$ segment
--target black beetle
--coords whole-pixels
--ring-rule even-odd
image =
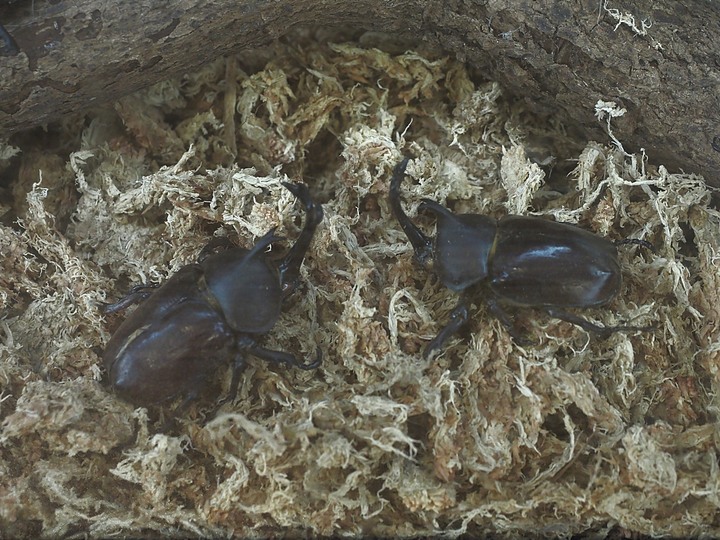
[[[145,300],[119,327],[108,343],[103,360],[111,387],[124,399],[134,404],[147,405],[160,403],[178,396],[184,397],[176,413],[197,397],[206,382],[224,362],[234,355],[234,367],[229,396],[235,397],[247,353],[273,363],[286,364],[309,370],[319,366],[321,359],[319,348],[315,362],[304,364],[287,352],[266,349],[257,344],[257,338],[271,330],[280,315],[282,300],[298,286],[300,267],[317,226],[323,219],[322,207],[313,201],[306,185],[283,183],[305,206],[306,220],[299,238],[278,265],[265,256],[266,248],[276,239],[273,228],[249,250],[237,246],[214,254],[217,242],[209,244],[203,251],[198,263],[185,266],[158,288],[146,285],[135,287],[124,299],[105,307],[105,312],[110,313],[123,309],[135,302]]]
[[[550,316],[570,322],[590,331],[606,334],[618,331],[649,330],[650,327],[616,326],[602,327],[563,310],[568,307],[587,308],[602,306],[616,296],[621,286],[621,275],[616,246],[613,242],[570,224],[551,221],[535,217],[509,216],[496,220],[488,216],[473,214],[455,214],[433,200],[422,199],[419,211],[430,211],[437,219],[437,236],[434,240],[423,234],[402,210],[399,190],[409,158],[405,158],[395,167],[390,188],[390,204],[394,215],[413,246],[416,259],[425,268],[432,259],[434,271],[443,285],[461,296],[452,312],[450,321],[427,346],[424,353],[426,358],[468,321],[469,294],[475,285],[483,289],[489,309],[502,323],[516,342],[524,344],[529,341],[518,333],[503,306],[542,308]],[[649,243],[634,238],[617,242],[639,244],[652,249]]]

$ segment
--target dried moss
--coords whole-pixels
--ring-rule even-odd
[[[612,136],[601,142],[570,140],[563,127],[537,117],[455,60],[430,52],[384,52],[367,44],[376,34],[345,43],[302,31],[266,49],[216,61],[179,80],[168,81],[89,115],[84,125],[77,119],[51,129],[56,146],[34,144],[31,136],[0,148],[0,171],[13,180],[2,194],[0,297],[4,315],[0,325],[0,472],[0,524],[6,536],[196,536],[506,534],[528,536],[602,535],[615,527],[649,535],[720,535],[717,421],[720,364],[718,242],[720,218],[700,177],[648,166],[645,153],[628,154]],[[298,235],[301,210],[280,181],[305,181],[324,206],[326,216],[302,269],[303,283],[264,344],[310,357],[320,345],[326,359],[317,372],[281,369],[251,360],[236,400],[213,412],[214,395],[207,395],[190,410],[175,433],[157,433],[156,411],[133,410],[101,385],[100,354],[118,320],[101,316],[99,303],[118,298],[132,283],[160,281],[194,259],[212,235],[222,234],[247,246],[272,227],[291,241]],[[538,343],[519,348],[478,299],[468,330],[433,361],[423,361],[419,353],[447,317],[457,298],[416,266],[407,239],[392,218],[387,199],[389,174],[404,154],[414,154],[403,189],[406,208],[413,217],[423,196],[464,212],[538,214],[578,224],[610,238],[646,238],[658,248],[654,254],[631,247],[622,250],[624,290],[608,308],[585,313],[603,324],[657,324],[656,331],[597,337],[529,310],[517,313],[517,323]],[[623,121],[609,103],[598,104],[599,121]],[[224,373],[218,392],[227,391],[230,373]],[[420,215],[416,219],[429,232],[433,221]]]

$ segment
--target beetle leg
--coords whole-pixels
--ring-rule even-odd
[[[292,354],[282,351],[271,350],[258,346],[253,338],[247,335],[242,335],[237,340],[237,347],[241,354],[245,351],[252,355],[269,362],[281,364],[285,364],[305,370],[311,370],[317,368],[321,364],[322,358],[322,353],[320,348],[318,347],[315,360],[310,363],[303,363],[297,360]]]
[[[198,398],[198,392],[191,392],[185,396],[185,397],[168,415],[162,422],[158,429],[157,428],[158,433],[169,433],[176,425],[177,420],[185,413],[191,403]]]
[[[316,352],[316,356],[314,361],[308,364],[297,362],[294,367],[304,370],[310,370],[318,368],[322,362],[322,352],[319,346]]]
[[[101,309],[104,314],[111,314],[125,309],[131,305],[142,301],[148,298],[159,285],[151,283],[149,284],[140,284],[132,287],[126,296],[114,303],[106,304],[102,304]]]
[[[569,322],[578,326],[589,332],[597,333],[606,336],[619,331],[627,332],[636,331],[649,331],[655,328],[651,326],[647,327],[639,327],[623,325],[615,326],[599,326],[579,316],[554,308],[545,308],[546,313],[552,317]]]
[[[501,322],[514,341],[519,345],[527,345],[532,344],[532,340],[521,334],[518,331],[510,317],[507,313],[497,301],[496,299],[491,297],[487,299],[486,304],[491,313]]]
[[[391,181],[389,193],[389,199],[391,208],[395,217],[411,243],[415,253],[415,257],[422,267],[426,267],[433,255],[432,246],[432,239],[425,235],[410,219],[402,209],[401,200],[399,189],[404,176],[407,164],[410,158],[406,157],[395,167]]]
[[[231,401],[235,399],[239,385],[240,380],[240,376],[245,366],[245,362],[246,358],[244,350],[239,350],[236,356],[233,367],[233,373],[230,387],[227,398],[223,401]]]
[[[195,391],[188,393],[185,397],[177,406],[172,412],[170,420],[174,418],[178,418],[180,416],[186,411],[190,404],[198,398],[198,392]]]
[[[618,240],[614,242],[614,246],[626,245],[630,244],[635,245],[639,245],[649,250],[654,253],[656,252],[654,246],[649,242],[645,240],[633,238],[626,238],[624,239]]]
[[[304,184],[282,182],[282,184],[305,205],[306,216],[304,227],[295,243],[278,266],[284,296],[288,295],[296,289],[299,283],[300,267],[311,242],[316,228],[321,222],[323,218],[323,211],[322,206],[314,201],[311,196],[308,187]]]
[[[469,309],[467,303],[467,297],[461,296],[460,300],[451,313],[450,317],[450,321],[436,336],[426,347],[423,356],[426,360],[436,350],[441,349],[446,340],[455,334],[467,323],[469,315]]]
[[[255,347],[248,352],[268,362],[285,364],[305,370],[311,370],[317,368],[321,364],[322,356],[320,349],[317,352],[316,359],[312,362],[308,364],[303,363],[297,360],[292,354],[282,351],[269,350],[261,347]]]
[[[280,364],[285,364],[305,370],[311,370],[317,368],[321,363],[322,357],[321,350],[318,348],[315,361],[308,363],[303,363],[297,360],[292,354],[282,351],[271,350],[254,345],[249,347],[246,345],[247,352],[259,358],[268,362]]]

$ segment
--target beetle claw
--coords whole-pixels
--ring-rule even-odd
[[[299,200],[304,204],[306,211],[308,224],[306,224],[306,229],[309,225],[313,229],[323,220],[323,210],[321,205],[316,203],[312,198],[309,189],[306,184],[296,183],[282,182],[282,185],[292,193]]]
[[[251,354],[268,362],[279,364],[284,364],[306,370],[311,370],[317,368],[321,364],[322,356],[321,350],[318,347],[316,358],[314,361],[308,364],[298,361],[296,357],[287,352],[267,349],[254,344],[244,343],[239,340],[239,347]]]
[[[126,296],[113,303],[102,303],[100,309],[105,314],[111,314],[125,309],[134,303],[138,303],[146,299],[153,294],[158,285],[153,283],[136,285],[130,289]]]
[[[294,367],[304,370],[312,370],[317,368],[321,365],[322,361],[322,352],[319,346],[316,353],[316,357],[314,361],[308,364],[297,362]]]

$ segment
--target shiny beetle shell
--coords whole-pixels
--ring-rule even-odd
[[[409,160],[405,159],[395,168],[390,189],[390,204],[396,218],[413,246],[416,259],[426,268],[432,260],[433,270],[443,285],[462,296],[451,314],[451,320],[427,346],[425,356],[441,348],[445,341],[462,327],[468,320],[469,293],[478,287],[484,291],[486,304],[519,343],[528,342],[516,330],[503,306],[542,308],[553,317],[569,321],[587,330],[607,334],[617,331],[648,330],[640,327],[624,326],[602,327],[562,310],[566,308],[589,308],[605,305],[618,294],[621,284],[621,274],[616,244],[576,226],[533,217],[509,216],[496,220],[487,216],[472,214],[455,214],[435,201],[423,199],[418,210],[432,213],[437,218],[437,234],[434,240],[422,233],[402,210],[399,189]],[[622,243],[634,243],[649,246],[645,241],[629,240]]]

